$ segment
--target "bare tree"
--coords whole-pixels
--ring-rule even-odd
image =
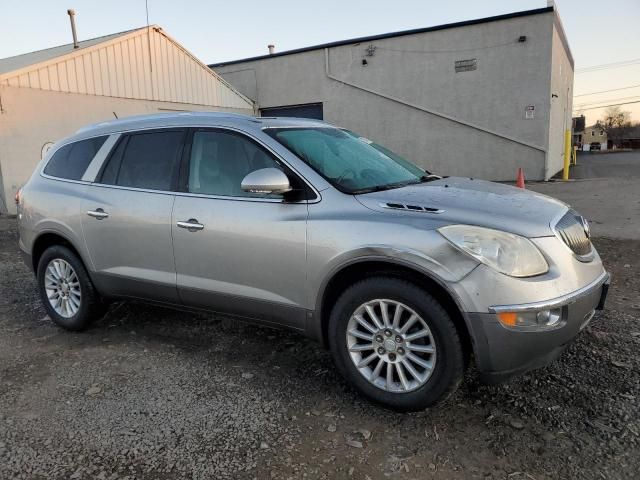
[[[608,140],[611,140],[615,145],[621,146],[627,133],[632,128],[630,112],[623,111],[617,106],[613,107],[609,107],[605,112],[602,120],[597,120],[595,127],[605,132],[607,136]]]

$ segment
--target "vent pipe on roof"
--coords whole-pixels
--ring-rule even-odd
[[[74,49],[78,48],[79,47],[77,39],[76,27],[75,22],[75,11],[72,9],[68,9],[67,12],[70,18],[71,27],[73,39],[73,45]]]
[[[275,53],[275,45],[271,44],[269,44],[268,47],[269,54],[272,55]]]

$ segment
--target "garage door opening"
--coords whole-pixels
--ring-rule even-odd
[[[259,109],[262,117],[290,117],[305,118],[323,120],[323,103],[312,103],[311,104],[307,104],[273,107]]]

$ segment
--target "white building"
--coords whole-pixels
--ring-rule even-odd
[[[436,173],[447,175],[461,175],[494,180],[514,180],[518,167],[523,168],[528,179],[547,179],[562,169],[565,131],[571,128],[573,77],[573,60],[557,11],[552,7],[451,24],[353,39],[210,65],[218,73],[259,105],[262,115],[311,116],[350,129],[388,147]]]
[[[15,213],[14,196],[18,188],[28,179],[43,153],[52,143],[88,124],[131,115],[164,111],[216,110],[254,114],[254,106],[252,101],[237,91],[170,37],[159,26],[151,26],[79,42],[75,49],[73,43],[0,60],[0,212]]]

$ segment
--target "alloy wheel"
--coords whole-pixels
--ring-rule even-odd
[[[435,341],[431,331],[423,318],[408,306],[398,301],[387,299],[374,299],[363,304],[355,310],[348,322],[346,336],[347,346],[351,360],[363,377],[382,390],[399,393],[409,392],[418,389],[428,381],[435,367],[437,354]]]
[[[72,266],[65,260],[58,258],[50,261],[45,271],[44,285],[47,297],[51,306],[57,314],[65,318],[71,318],[79,311],[81,303],[81,290],[78,277]]]

